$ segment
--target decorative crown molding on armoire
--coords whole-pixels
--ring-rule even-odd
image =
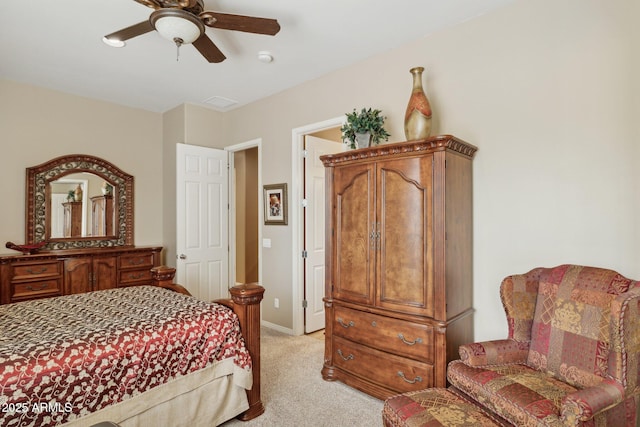
[[[446,387],[446,363],[456,358],[459,345],[473,341],[472,264],[472,159],[477,148],[453,136],[441,135],[422,140],[383,145],[322,156],[326,171],[326,206],[325,353],[322,374],[325,380],[338,380],[381,399],[399,393],[431,387]]]

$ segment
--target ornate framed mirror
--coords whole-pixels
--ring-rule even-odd
[[[133,208],[134,202],[133,177],[106,160],[94,156],[77,154],[58,157],[39,165],[26,168],[26,244],[48,242],[42,249],[49,250],[125,246],[133,245]]]

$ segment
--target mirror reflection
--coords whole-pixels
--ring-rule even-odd
[[[84,237],[103,237],[114,236],[116,225],[116,221],[113,196],[115,192],[115,186],[100,176],[91,173],[84,172],[70,174],[49,183],[50,207],[48,239]]]

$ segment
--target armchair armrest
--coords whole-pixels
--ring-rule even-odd
[[[459,347],[459,353],[462,361],[469,366],[481,366],[503,364],[509,364],[526,363],[529,347],[529,342],[519,342],[512,339],[505,339],[503,340],[495,340],[463,345]]]
[[[589,420],[598,414],[612,407],[625,400],[625,394],[623,386],[616,381],[606,379],[594,386],[583,389],[568,395],[563,399],[561,407],[561,419],[565,425],[582,425],[582,422]]]

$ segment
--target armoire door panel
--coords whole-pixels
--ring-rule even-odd
[[[334,184],[336,189],[335,212],[336,240],[334,256],[336,268],[333,283],[335,293],[342,298],[356,302],[373,304],[373,281],[374,267],[372,245],[372,233],[375,199],[374,185],[375,169],[370,166],[365,166],[337,170]]]
[[[379,201],[377,216],[380,226],[380,235],[377,303],[382,307],[416,314],[431,315],[433,308],[433,278],[430,264],[432,245],[432,180],[433,164],[431,156],[417,158],[412,158],[380,162],[377,169],[377,197]]]

